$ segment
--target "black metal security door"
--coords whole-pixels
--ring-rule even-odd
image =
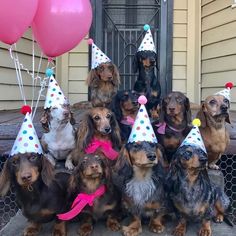
[[[173,0],[96,0],[92,0],[91,2],[93,6],[93,22],[90,34],[96,45],[102,49],[118,67],[121,77],[121,82],[120,89],[128,89],[132,88],[136,79],[132,66],[133,58],[145,34],[143,27],[146,23],[150,25],[159,59],[158,62],[158,68],[160,69],[155,72],[160,81],[162,89],[162,95],[164,95],[171,91],[172,87],[172,32]]]

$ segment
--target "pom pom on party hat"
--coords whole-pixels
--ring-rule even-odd
[[[232,86],[233,88],[233,83],[231,82],[229,82],[225,84],[225,89],[222,90],[214,94],[217,95],[221,95],[228,99],[230,102],[230,93]]]
[[[144,24],[144,29],[146,32],[146,33],[138,49],[138,51],[146,51],[144,50],[154,51],[156,54],[156,51],[152,35],[150,28],[150,26],[146,24],[145,26]]]
[[[111,62],[111,61],[107,56],[107,55],[102,52],[94,43],[92,39],[88,39],[88,44],[91,45],[92,45],[92,57],[91,68],[93,69],[97,67],[101,64],[104,63]]]
[[[49,79],[49,81],[47,93],[45,102],[44,107],[44,109],[49,108],[53,106],[56,106],[65,104],[69,104],[69,102],[67,98],[64,95],[62,91],[57,82],[53,76],[52,74]]]
[[[31,116],[29,112],[27,112],[24,119],[19,132],[17,136],[11,151],[10,156],[21,153],[21,154],[28,153],[36,153],[41,154],[43,153],[42,148],[41,146],[35,130],[34,125],[33,127]]]
[[[183,141],[181,145],[180,146],[188,145],[197,147],[201,149],[206,153],[207,153],[206,150],[202,137],[200,133],[199,126],[201,126],[201,122],[200,119],[195,118],[192,122],[193,127],[187,136]]]
[[[143,141],[145,141],[153,143],[157,143],[157,140],[152,127],[145,105],[147,102],[147,101],[146,97],[142,95],[138,99],[139,104],[140,102],[140,107],[133,126],[132,129],[131,133],[128,140],[128,143]]]

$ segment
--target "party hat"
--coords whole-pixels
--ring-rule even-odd
[[[38,138],[34,127],[32,123],[31,115],[27,112],[24,119],[19,132],[17,136],[11,151],[10,156],[12,156],[19,153],[23,154],[24,153],[35,153],[42,154],[43,152]]]
[[[201,121],[197,118],[192,121],[193,127],[187,136],[183,141],[180,147],[186,145],[188,145],[198,147],[204,151],[206,153],[207,153],[206,150],[202,137],[200,133],[199,126],[201,125]]]
[[[217,95],[222,95],[223,96],[230,101],[230,93],[232,86],[233,88],[233,83],[231,82],[229,82],[225,84],[225,89],[222,90],[214,94]]]
[[[94,43],[92,39],[89,39],[88,42],[89,45],[92,45],[92,59],[91,68],[93,69],[97,67],[101,64],[104,63],[111,62],[111,61],[107,56],[107,55],[102,52]]]
[[[64,95],[62,91],[57,82],[53,76],[52,74],[49,79],[49,83],[47,93],[45,102],[44,107],[44,109],[49,108],[52,106],[62,105],[64,104],[68,104],[69,102],[67,98]]]
[[[146,32],[146,33],[138,49],[138,51],[146,51],[146,50],[150,51],[154,51],[156,54],[156,51],[152,35],[150,28],[150,26],[146,24],[145,26],[144,24],[144,29]]]
[[[157,140],[152,127],[145,105],[147,101],[146,97],[142,95],[138,99],[139,104],[140,102],[140,107],[133,126],[132,129],[131,133],[128,140],[128,143],[143,141],[151,142],[153,143],[157,143]]]

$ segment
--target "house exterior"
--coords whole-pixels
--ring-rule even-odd
[[[236,84],[236,8],[231,8],[235,0],[159,0],[160,4],[170,4],[173,17],[171,24],[173,30],[171,50],[172,61],[171,70],[172,75],[171,84],[172,90],[184,92],[189,98],[191,102],[198,103],[208,95],[223,89],[225,83],[230,81]],[[78,46],[69,52],[64,54],[56,59],[56,77],[62,89],[72,104],[81,101],[86,101],[88,98],[88,89],[85,81],[89,68],[89,47],[84,39]],[[0,110],[5,110],[16,109],[22,106],[22,101],[16,79],[16,73],[14,68],[14,64],[9,54],[9,46],[0,42]],[[17,44],[17,51],[22,64],[29,69],[32,68],[32,34],[29,29]],[[31,100],[32,93],[31,80],[23,70],[23,77],[26,99]],[[231,109],[236,111],[236,87],[231,90]],[[46,56],[42,60],[40,75],[43,76],[48,62]],[[41,54],[35,43],[35,66],[39,62]],[[42,96],[40,106],[44,102]]]

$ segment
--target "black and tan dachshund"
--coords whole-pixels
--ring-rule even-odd
[[[10,186],[13,186],[16,192],[16,201],[23,214],[28,220],[30,224],[24,229],[23,236],[28,236],[37,235],[41,229],[42,223],[46,223],[55,219],[56,221],[53,230],[53,235],[66,236],[66,229],[65,222],[56,219],[56,213],[57,214],[67,210],[65,199],[66,198],[69,175],[65,173],[59,173],[54,175],[52,164],[43,156],[35,153],[27,153],[25,154],[18,154],[8,158],[0,175],[0,195],[2,196],[6,195],[9,190]]]
[[[157,63],[157,55],[154,51],[146,50],[144,51],[138,51],[135,56],[133,62],[134,72],[138,72],[138,77],[136,81],[135,82],[134,87],[133,89],[141,95],[142,94],[143,94],[147,97],[148,101],[146,107],[149,113],[155,121],[158,117],[158,105],[160,104],[161,90],[160,82],[155,73],[155,68],[159,69],[158,68]]]
[[[177,149],[189,132],[191,128],[191,121],[192,119],[189,99],[181,92],[170,92],[167,96],[163,98],[161,105],[160,117],[158,122],[153,122],[153,128],[158,140],[165,150],[166,156],[169,162],[171,161],[173,155]]]
[[[113,182],[118,187],[122,194],[122,204],[124,211],[131,215],[131,221],[127,226],[123,226],[122,231],[125,236],[138,236],[142,231],[142,224],[141,222],[142,218],[150,218],[149,225],[149,230],[155,233],[160,233],[164,231],[163,217],[168,211],[169,204],[164,189],[164,184],[165,172],[162,166],[162,162],[163,158],[161,148],[158,144],[142,141],[143,142],[132,143],[128,143],[121,152],[121,156],[118,158],[113,176]]]
[[[207,154],[197,147],[186,145],[180,147],[175,154],[171,163],[170,170],[168,174],[166,182],[169,190],[170,198],[176,211],[177,217],[179,219],[178,224],[174,230],[174,236],[184,236],[186,231],[186,225],[188,220],[193,221],[197,220],[202,222],[202,224],[199,232],[199,236],[212,236],[210,221],[214,216],[216,222],[222,223],[224,215],[229,206],[229,199],[221,189],[210,181],[207,171]]]
[[[139,95],[135,91],[131,90],[121,90],[113,97],[112,106],[111,104],[111,109],[114,113],[118,122],[120,129],[122,141],[126,143],[128,139],[130,134],[139,108],[138,99]]]

